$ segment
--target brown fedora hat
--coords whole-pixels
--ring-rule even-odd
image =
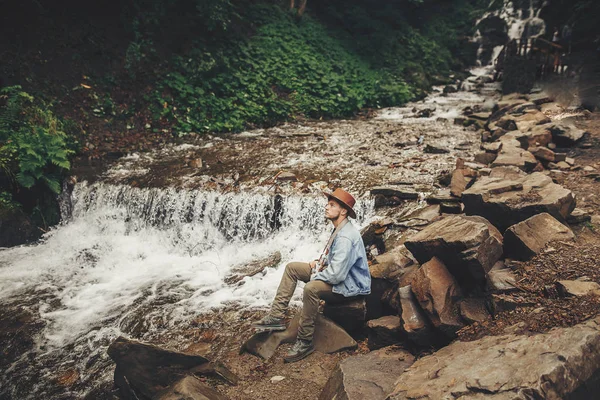
[[[356,219],[356,214],[353,208],[355,204],[355,200],[354,197],[344,190],[340,188],[336,188],[333,192],[323,191],[324,195],[329,198],[333,198],[348,208],[348,214],[351,218]]]

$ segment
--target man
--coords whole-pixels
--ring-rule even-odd
[[[360,233],[352,224],[348,222],[348,217],[357,218],[354,209],[355,199],[347,192],[339,188],[332,193],[323,193],[329,198],[325,210],[325,217],[330,220],[335,228],[320,258],[309,263],[293,262],[287,265],[269,314],[252,326],[257,329],[276,331],[286,329],[283,318],[298,281],[306,282],[303,295],[303,306],[300,318],[297,340],[284,361],[289,362],[299,361],[311,354],[315,350],[312,341],[320,299],[330,302],[338,302],[347,298],[370,293],[371,279],[365,250]]]

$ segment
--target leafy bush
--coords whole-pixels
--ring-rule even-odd
[[[0,96],[6,103],[0,107],[0,183],[4,183],[0,189],[16,192],[20,186],[29,189],[37,185],[43,185],[57,195],[61,190],[60,180],[62,173],[70,168],[69,155],[74,152],[68,148],[67,137],[62,128],[62,123],[53,115],[51,111],[35,104],[32,96],[22,91],[19,86],[12,86],[0,90]]]

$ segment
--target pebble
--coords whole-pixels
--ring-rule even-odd
[[[269,380],[273,383],[276,383],[281,381],[285,379],[285,377],[283,376],[274,376]]]
[[[583,167],[583,170],[587,172],[590,172],[595,171],[595,168],[590,166],[587,166]]]

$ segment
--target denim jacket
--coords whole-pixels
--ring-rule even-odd
[[[370,294],[371,288],[371,277],[367,262],[366,251],[359,231],[350,223],[346,223],[338,233],[333,242],[327,259],[328,263],[327,268],[313,275],[310,280],[320,280],[333,285],[332,291],[347,297]]]

